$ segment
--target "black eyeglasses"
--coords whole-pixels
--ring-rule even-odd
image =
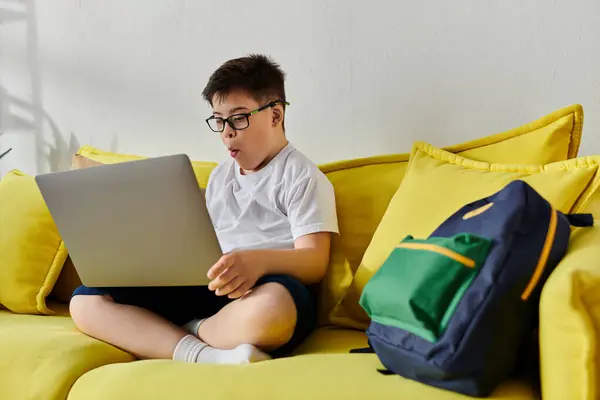
[[[210,129],[214,132],[220,133],[224,131],[226,122],[230,127],[235,130],[243,130],[249,127],[249,117],[261,111],[275,106],[280,103],[287,105],[291,104],[281,100],[275,100],[257,109],[247,113],[241,113],[232,115],[227,118],[223,118],[214,116],[209,117],[206,121]]]

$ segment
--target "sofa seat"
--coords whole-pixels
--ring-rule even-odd
[[[71,320],[66,306],[51,305],[52,310],[57,310],[56,316],[40,316],[16,314],[0,309],[0,368],[3,382],[0,386],[0,399],[87,400],[104,399],[189,399],[192,392],[203,398],[218,399],[242,398],[247,399],[333,399],[399,398],[414,399],[459,399],[468,397],[433,388],[395,376],[384,376],[375,371],[382,366],[375,355],[348,354],[349,349],[366,346],[366,337],[363,332],[337,328],[320,328],[297,350],[298,356],[245,366],[193,365],[168,360],[135,361],[134,357],[114,347],[80,333]],[[535,395],[528,383],[512,381],[500,387],[490,399],[534,399]]]
[[[66,306],[51,306],[58,311],[56,316],[40,316],[16,314],[0,309],[0,369],[3,375],[3,383],[0,387],[0,399],[88,400],[103,399],[188,399],[191,392],[210,399],[254,398],[267,399],[365,398],[458,399],[466,397],[433,388],[395,376],[382,376],[375,369],[382,367],[375,355],[348,354],[348,349],[366,346],[366,336],[360,331],[322,328],[313,334],[298,350],[298,356],[245,366],[194,365],[166,360],[156,361],[134,361],[133,356],[77,331],[69,316]],[[529,384],[512,381],[502,386],[491,399],[535,399]]]
[[[58,311],[56,316],[42,316],[15,314],[5,310],[0,310],[0,369],[2,376],[2,383],[0,387],[0,399],[62,400],[66,399],[70,389],[76,380],[89,371],[111,363],[122,363],[134,360],[132,356],[100,341],[87,337],[76,330],[65,305],[60,306],[52,305],[51,308]]]
[[[348,349],[366,346],[366,337],[362,332],[339,329],[320,329],[300,348],[298,356],[244,366],[196,365],[170,361],[140,361],[124,364],[113,364],[98,368],[82,376],[74,385],[69,395],[69,400],[101,400],[162,399],[169,400],[194,398],[219,399],[404,399],[434,399],[438,400],[465,399],[469,397],[433,388],[395,376],[383,376],[376,371],[381,365],[375,355],[348,354]],[[534,395],[529,384],[512,381],[505,384],[495,392],[491,399],[534,399]]]

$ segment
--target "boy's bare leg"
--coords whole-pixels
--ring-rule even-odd
[[[109,296],[79,295],[73,297],[70,306],[71,315],[75,323],[80,330],[90,336],[106,342],[133,354],[140,358],[165,359],[173,358],[193,362],[226,363],[242,363],[259,361],[267,357],[252,346],[259,347],[267,351],[275,349],[288,342],[293,335],[297,318],[296,306],[288,290],[278,283],[267,283],[254,289],[247,295],[229,304],[213,317],[207,319],[200,325],[199,338],[213,347],[208,347],[201,341],[157,315],[143,308],[115,303]]]
[[[202,322],[198,330],[198,337],[203,341],[214,347],[224,349],[231,349],[243,343],[251,344],[267,351],[275,349],[288,342],[292,338],[297,320],[296,306],[292,297],[286,288],[278,283],[270,282],[255,288],[245,296],[229,304],[218,313]]]
[[[139,307],[115,303],[109,296],[77,295],[72,298],[70,305],[71,316],[79,329],[88,335],[111,344],[135,355],[140,358],[165,359],[171,359],[178,343],[187,334],[183,329],[172,324],[159,316]]]

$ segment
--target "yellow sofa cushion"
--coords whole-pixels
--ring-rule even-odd
[[[192,392],[204,398],[217,399],[242,398],[246,399],[367,398],[390,398],[404,395],[410,398],[462,399],[461,396],[396,377],[383,377],[375,371],[382,366],[374,355],[348,355],[348,349],[366,346],[366,336],[362,332],[339,329],[319,329],[296,350],[302,356],[247,366],[192,365],[171,361],[135,361],[131,355],[79,332],[69,317],[66,306],[51,305],[58,315],[52,317],[14,314],[0,309],[0,399],[21,400],[41,399],[48,400],[137,399],[189,399]],[[530,387],[525,382],[511,381],[502,386],[490,399],[529,399],[533,397]]]
[[[330,318],[330,313],[346,292],[377,227],[386,210],[390,200],[402,181],[408,162],[409,154],[399,154],[344,161],[322,165],[321,169],[328,177],[333,184],[336,198],[340,236],[334,240],[332,258],[328,272],[323,282],[320,299],[321,323],[326,324],[336,324],[336,319]],[[579,149],[583,120],[583,108],[579,105],[573,105],[555,111],[537,120],[505,132],[445,148],[446,150],[474,160],[497,163],[524,164],[546,164],[576,157]]]
[[[0,399],[13,400],[31,400],[35,399],[54,400],[65,400],[74,382],[85,373],[109,363],[134,361],[132,356],[100,341],[91,338],[77,331],[65,309],[53,304],[52,308],[57,310],[57,316],[22,315],[0,310]]]
[[[110,164],[144,159],[146,157],[135,155],[115,153],[101,150],[89,145],[84,145],[79,150],[77,154],[78,155],[103,164]],[[205,188],[206,186],[211,172],[217,164],[212,162],[198,161],[192,161],[193,168],[200,187]],[[73,165],[74,167],[79,168],[92,166],[92,163],[86,163],[86,160],[79,160],[75,159]]]
[[[417,142],[414,147],[404,179],[391,201],[381,222],[378,227],[349,288],[348,292],[333,312],[332,318],[336,323],[364,329],[370,320],[358,304],[358,300],[366,283],[385,261],[394,247],[405,237],[410,234],[418,238],[426,238],[443,221],[465,204],[490,195],[496,192],[513,180],[520,179],[528,183],[539,192],[560,211],[568,213],[577,201],[583,203],[587,200],[580,197],[592,181],[597,170],[600,157],[587,157],[543,165],[492,164],[468,159],[431,146],[427,144]]]
[[[600,192],[595,192],[593,198],[586,206],[584,211],[592,213],[596,220],[594,228],[576,228],[572,235],[568,252],[557,268],[550,276],[542,292],[540,307],[540,336],[542,393],[545,399],[553,400],[572,399],[590,400],[597,399],[600,393],[600,269]]]
[[[67,255],[64,245],[34,178],[17,171],[11,171],[0,180],[0,304],[15,313],[53,314],[46,304],[46,300],[59,276]]]
[[[82,376],[74,385],[69,395],[69,400],[127,400],[131,399],[186,400],[192,396],[214,400],[247,399],[275,400],[336,399],[418,399],[459,400],[467,397],[425,385],[396,376],[383,376],[376,371],[382,366],[375,355],[339,354],[322,354],[315,353],[242,366],[187,364],[171,361],[143,361],[126,364],[112,364],[92,371]],[[536,396],[527,382],[511,381],[502,385],[489,399],[532,399]],[[343,331],[329,332],[331,344],[337,343],[337,335],[347,335]],[[353,341],[346,336],[349,344]]]
[[[341,245],[351,268],[355,271],[385,211],[390,200],[402,181],[409,159],[409,153],[373,157],[337,162],[321,165],[321,169],[334,185],[341,236]],[[511,164],[545,164],[577,157],[581,137],[583,121],[583,108],[579,105],[572,105],[553,112],[537,120],[511,130],[464,143],[444,148],[448,152],[454,153],[470,159],[487,162]]]

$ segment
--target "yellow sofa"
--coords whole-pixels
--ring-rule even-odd
[[[0,400],[188,399],[193,398],[221,399],[464,399],[468,397],[431,387],[396,376],[384,376],[375,371],[381,366],[374,354],[348,354],[349,349],[367,346],[365,333],[336,322],[332,311],[342,300],[351,284],[351,280],[390,200],[401,183],[409,155],[404,154],[340,162],[321,166],[335,186],[342,235],[336,240],[331,268],[322,288],[322,326],[297,351],[295,356],[246,366],[191,365],[167,360],[136,361],[130,354],[79,333],[69,316],[63,292],[75,284],[70,268],[65,268],[46,304],[55,315],[18,314],[0,309]],[[600,325],[600,228],[574,231],[570,251],[547,283],[542,296],[540,334],[542,391],[545,399],[596,399],[597,361],[600,357],[596,342]],[[576,157],[579,146],[582,119],[580,106],[573,106],[517,129],[446,149],[474,159],[493,158],[494,162],[544,164]],[[493,399],[538,399],[537,389],[531,382],[514,378],[501,385],[492,395]],[[107,153],[85,146],[78,152],[83,157],[101,162],[117,162],[136,157]],[[212,163],[194,164],[200,184],[205,183]],[[587,211],[600,215],[600,193],[584,206]]]

